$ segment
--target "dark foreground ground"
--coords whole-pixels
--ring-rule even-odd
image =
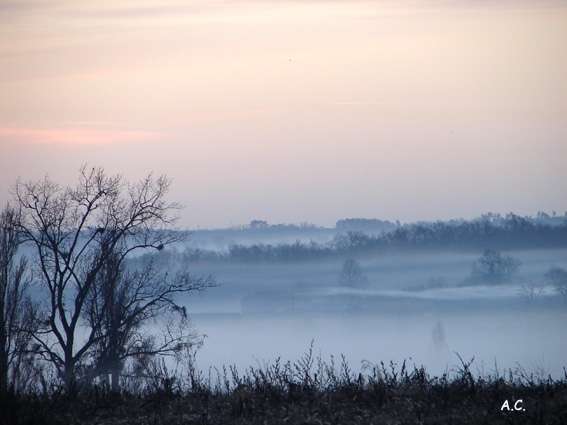
[[[338,366],[326,364],[308,354],[294,364],[278,362],[263,369],[250,369],[242,376],[233,368],[216,371],[216,376],[197,374],[188,377],[183,385],[176,378],[169,376],[154,377],[143,391],[114,393],[100,386],[71,392],[60,390],[26,395],[11,393],[2,396],[0,404],[0,424],[260,424],[563,424],[567,424],[567,373],[559,380],[535,378],[520,369],[501,375],[474,377],[469,370],[469,362],[440,377],[430,377],[423,368],[389,365],[368,365],[365,375],[353,373],[344,361]]]

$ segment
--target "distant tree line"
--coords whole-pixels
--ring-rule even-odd
[[[336,222],[335,229],[342,231],[363,231],[369,233],[378,233],[387,231],[391,231],[395,229],[400,226],[399,221],[395,224],[387,220],[372,219],[356,218],[350,218],[348,219],[342,219]]]
[[[183,255],[185,261],[191,262],[200,261],[229,261],[253,263],[258,262],[289,262],[302,261],[376,251],[436,249],[443,250],[471,250],[482,251],[486,249],[499,250],[567,248],[567,222],[564,218],[560,224],[550,224],[512,214],[502,217],[489,214],[472,221],[421,223],[400,226],[391,231],[371,234],[352,230],[336,235],[334,239],[327,243],[318,243],[312,240],[308,242],[297,240],[292,243],[268,244],[259,243],[250,245],[238,244],[231,245],[227,252],[188,248]],[[347,227],[347,222],[337,227]]]

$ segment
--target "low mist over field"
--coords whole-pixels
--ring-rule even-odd
[[[355,371],[362,367],[363,360],[375,363],[393,361],[400,364],[405,360],[418,366],[425,365],[430,373],[441,374],[460,364],[459,356],[469,362],[474,356],[473,370],[480,374],[520,367],[540,375],[562,376],[567,348],[567,303],[544,277],[551,267],[567,268],[567,240],[564,233],[565,219],[540,216],[540,222],[511,215],[506,218],[485,216],[477,221],[493,223],[492,238],[487,234],[477,240],[441,241],[428,247],[427,238],[401,246],[378,246],[371,233],[341,227],[323,228],[308,226],[246,226],[236,229],[196,231],[186,247],[168,255],[172,262],[189,261],[192,272],[203,275],[213,272],[220,285],[200,297],[187,298],[184,302],[198,331],[206,335],[204,345],[197,354],[197,365],[204,371],[234,364],[240,368],[270,364],[278,358],[292,361],[302,356],[313,342],[314,350],[325,359],[346,357]],[[488,248],[501,246],[520,234],[524,240],[519,249],[495,250],[502,262],[509,261],[514,271],[504,272],[496,281],[479,277],[479,268]],[[340,281],[345,259],[352,259],[359,265],[364,284],[347,286]],[[389,223],[376,239],[404,229],[413,236],[433,228],[440,232],[441,224],[399,225]],[[560,239],[526,237],[528,226],[532,229],[548,227]],[[284,257],[282,253],[294,247],[304,255]],[[510,229],[510,220],[518,219],[527,227]],[[462,228],[464,221],[444,223],[452,229]],[[241,257],[244,248],[257,252],[257,256]],[[366,239],[368,245],[349,245],[344,241],[350,237],[350,243]],[[349,224],[368,225],[371,220],[350,220]],[[497,236],[497,230],[507,228],[507,237]]]

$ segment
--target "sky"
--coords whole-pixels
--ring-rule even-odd
[[[338,219],[360,217],[400,221],[470,219],[487,212],[535,215],[539,211],[564,215],[567,209],[567,5],[564,1],[357,0],[205,1],[0,1],[0,203],[4,206],[17,179],[36,180],[46,175],[65,185],[74,185],[81,165],[100,166],[133,182],[151,173],[172,177],[169,200],[185,204],[181,224],[189,228],[220,228],[246,224],[255,219],[276,223],[310,223],[331,227]]]

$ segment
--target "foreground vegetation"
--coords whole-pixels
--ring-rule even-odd
[[[312,349],[295,363],[277,361],[273,364],[249,369],[242,374],[234,367],[210,370],[206,375],[190,367],[182,376],[168,369],[164,363],[154,365],[141,387],[132,381],[117,393],[104,384],[70,389],[59,386],[46,387],[41,391],[22,393],[12,391],[0,396],[0,424],[303,424],[567,424],[567,373],[560,379],[530,374],[520,367],[502,373],[497,370],[479,375],[470,368],[474,360],[460,364],[439,377],[429,376],[424,367],[390,364],[364,364],[360,373],[353,371],[344,358],[337,365],[332,357],[329,363],[313,355]]]

